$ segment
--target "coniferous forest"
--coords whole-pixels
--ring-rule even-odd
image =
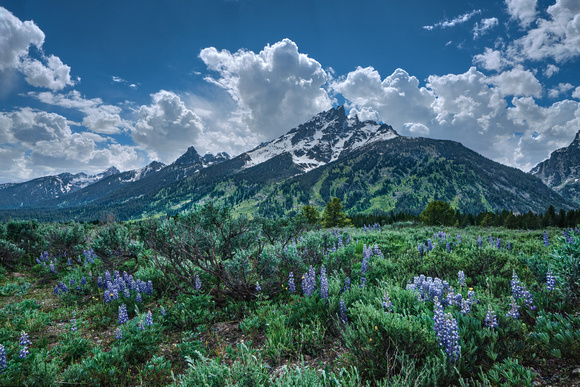
[[[243,216],[212,202],[174,216],[121,223],[111,214],[96,222],[43,223],[36,221],[13,220],[0,224],[0,385],[106,385],[242,386],[569,385],[580,384],[580,251],[579,212],[551,209],[544,214],[485,213],[463,214],[444,202],[431,202],[419,216],[406,213],[347,216],[338,198],[321,210],[306,205],[297,215],[276,218]]]

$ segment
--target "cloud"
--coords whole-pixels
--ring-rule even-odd
[[[463,74],[430,75],[425,86],[421,86],[416,78],[399,69],[383,80],[377,71],[372,68],[359,68],[332,83],[333,91],[343,94],[352,113],[365,112],[378,115],[381,120],[391,125],[402,135],[459,140],[466,146],[496,161],[526,170],[530,169],[545,158],[557,147],[564,146],[572,140],[580,125],[578,121],[580,116],[579,103],[575,101],[561,101],[546,108],[538,106],[534,98],[542,98],[543,88],[533,73],[519,65],[490,77],[473,67]],[[540,134],[541,139],[532,139],[535,132]],[[564,89],[570,90],[569,86],[563,85]]]
[[[50,113],[29,108],[23,108],[10,112],[0,112],[0,161],[0,179],[10,181],[20,181],[50,174],[60,173],[65,171],[74,172],[85,171],[91,173],[97,173],[113,165],[121,169],[129,169],[142,165],[145,160],[133,147],[116,144],[110,139],[91,132],[73,132],[70,127],[66,118],[55,113]]]
[[[0,71],[16,70],[24,74],[26,80],[31,86],[47,88],[56,91],[75,83],[70,76],[70,67],[64,64],[61,59],[53,55],[45,56],[42,51],[45,35],[31,20],[23,22],[3,7],[0,7]],[[30,57],[29,52],[30,46],[35,46],[41,54],[41,60]]]
[[[572,96],[572,97],[576,99],[580,99],[580,85],[579,87],[575,87],[577,88],[573,91]]]
[[[544,75],[548,78],[550,78],[555,74],[559,72],[559,68],[556,66],[552,64],[548,64],[545,69],[544,71]]]
[[[503,72],[496,76],[491,77],[490,79],[497,87],[501,96],[503,97],[511,95],[516,96],[533,96],[538,98],[541,97],[542,91],[542,87],[539,81],[530,70],[525,70],[522,66],[516,66],[516,67],[508,71]]]
[[[548,91],[548,96],[551,98],[557,98],[561,95],[567,94],[570,90],[574,89],[573,85],[569,83],[559,83],[558,85]]]
[[[357,112],[373,112],[381,117],[383,121],[391,125],[397,130],[401,130],[405,133],[403,125],[407,123],[417,122],[424,123],[428,122],[436,116],[430,107],[436,97],[424,87],[419,87],[419,80],[402,69],[396,69],[392,74],[381,81],[380,73],[371,67],[359,67],[354,71],[332,83],[332,89],[341,94],[348,100],[354,104]]]
[[[481,65],[484,69],[489,70],[499,71],[511,64],[508,60],[506,60],[501,51],[490,49],[492,48],[486,48],[483,54],[475,55],[473,59],[473,63]]]
[[[507,55],[514,60],[521,62],[526,60],[541,61],[551,58],[559,64],[580,56],[580,2],[572,0],[556,0],[555,3],[547,8],[547,13],[548,17],[545,19],[539,17],[536,21],[536,27],[527,31],[524,36],[514,41],[509,47],[507,51]]]
[[[537,0],[506,0],[507,10],[512,19],[518,21],[521,26],[525,28],[529,26],[535,19],[537,14],[536,8],[537,4]]]
[[[451,20],[444,20],[433,25],[429,25],[423,26],[423,29],[430,30],[428,31],[438,28],[447,28],[454,27],[459,24],[462,24],[468,21],[473,17],[481,12],[481,10],[473,10],[473,11],[463,14]]]
[[[473,29],[473,33],[474,39],[476,39],[480,36],[485,34],[490,30],[497,26],[498,24],[498,19],[494,17],[492,18],[488,18],[482,19],[480,23],[476,23]]]
[[[152,95],[152,105],[142,105],[138,111],[139,117],[131,132],[131,136],[141,149],[147,151],[150,157],[165,163],[171,163],[186,151],[188,147],[194,145],[199,135],[203,130],[203,124],[199,116],[189,109],[177,94],[169,91],[162,90]]]
[[[268,45],[257,54],[252,51],[240,50],[232,54],[226,50],[219,51],[213,47],[202,49],[199,56],[210,70],[217,72],[219,76],[215,78],[208,77],[205,79],[226,90],[238,105],[241,115],[251,131],[266,139],[275,138],[307,120],[321,111],[329,109],[333,102],[324,88],[329,76],[323,69],[319,62],[298,51],[297,45],[289,39],[285,39],[272,45]]]
[[[120,117],[122,110],[120,107],[106,104],[100,98],[88,99],[84,98],[78,91],[73,90],[65,94],[60,93],[56,94],[51,92],[30,92],[29,95],[44,103],[80,111],[86,116],[83,118],[82,125],[97,133],[108,134],[120,133],[123,129],[127,129],[131,127],[130,123]]]

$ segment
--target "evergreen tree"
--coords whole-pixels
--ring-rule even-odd
[[[319,211],[313,206],[311,205],[307,205],[302,208],[302,213],[307,220],[308,224],[314,225],[320,221],[320,215]]]
[[[327,228],[330,227],[341,227],[346,226],[351,224],[350,220],[343,211],[343,206],[340,199],[335,197],[331,201],[327,202],[327,204],[323,214],[322,221],[323,226]]]
[[[420,216],[421,221],[427,225],[433,225],[450,226],[454,225],[455,221],[455,212],[451,206],[451,205],[443,201],[431,201],[427,206]]]

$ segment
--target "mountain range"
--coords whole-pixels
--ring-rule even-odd
[[[561,155],[558,163],[559,179],[551,172],[555,167],[534,168],[531,174],[489,160],[454,141],[399,136],[389,125],[348,117],[342,105],[315,116],[282,136],[231,159],[226,153],[199,155],[193,147],[169,166],[155,161],[141,169],[122,172],[112,168],[96,176],[63,174],[36,179],[22,183],[0,185],[0,218],[35,218],[41,220],[93,220],[113,211],[118,219],[131,219],[176,213],[210,200],[217,200],[234,207],[234,211],[273,215],[292,214],[308,203],[322,208],[331,197],[340,197],[348,214],[394,211],[420,213],[430,200],[445,200],[462,212],[510,210],[519,213],[531,211],[542,212],[551,205],[568,209],[577,207],[574,195],[565,197],[543,183],[556,188],[573,183],[569,176],[577,171],[578,162],[571,166],[566,160],[567,153]],[[559,189],[563,194],[574,189]]]

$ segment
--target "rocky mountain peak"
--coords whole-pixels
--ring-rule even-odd
[[[177,159],[174,163],[174,164],[181,165],[188,165],[201,163],[201,157],[194,147],[190,146],[184,154]]]

